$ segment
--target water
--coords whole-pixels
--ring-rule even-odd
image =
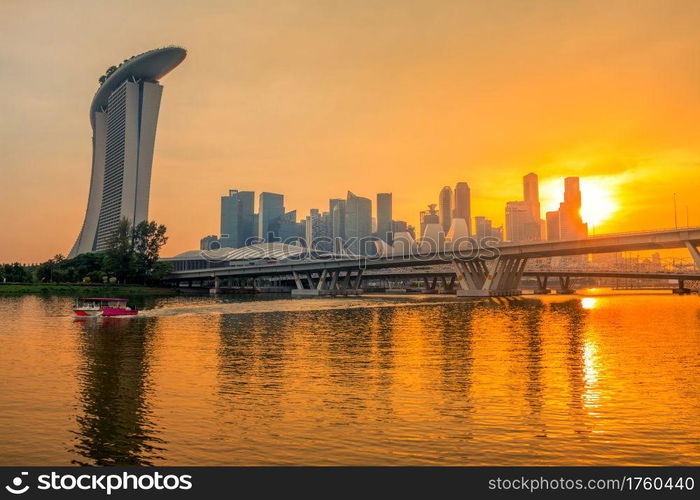
[[[196,298],[162,298],[140,301],[149,310],[139,318],[74,321],[69,298],[29,296],[0,299],[0,465],[133,464],[177,465],[272,464],[434,464],[559,465],[700,464],[700,297],[657,294],[614,294],[466,301],[450,297],[365,297],[342,299]]]

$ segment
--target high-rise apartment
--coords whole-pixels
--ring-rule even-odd
[[[460,182],[456,184],[454,192],[453,217],[463,219],[466,221],[468,230],[470,236],[474,233],[472,232],[471,219],[470,192],[469,185],[465,182]]]

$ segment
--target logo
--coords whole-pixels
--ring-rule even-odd
[[[11,493],[19,495],[25,493],[29,489],[29,485],[21,486],[23,482],[23,476],[28,476],[28,472],[21,472],[21,476],[18,476],[12,479],[12,486],[8,485],[5,486],[6,490]]]

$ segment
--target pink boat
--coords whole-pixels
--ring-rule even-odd
[[[77,299],[76,303],[73,309],[76,316],[81,317],[92,317],[129,316],[138,315],[138,311],[127,306],[127,299],[113,298],[84,298],[82,299]]]

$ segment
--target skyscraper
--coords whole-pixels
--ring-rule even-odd
[[[377,193],[377,236],[388,243],[391,243],[392,225],[393,216],[392,213],[392,193]]]
[[[452,213],[452,197],[453,199],[452,189],[448,186],[444,186],[440,192],[439,197],[439,220],[445,235],[449,230],[451,225]]]
[[[512,242],[531,241],[540,241],[542,236],[543,222],[540,218],[540,208],[538,184],[538,176],[532,172],[523,177],[523,201],[518,201],[508,202],[506,206],[506,222],[505,227],[507,240]]]
[[[523,177],[523,184],[524,200],[528,205],[533,221],[540,221],[540,203],[539,199],[538,176],[534,173],[529,173]]]
[[[532,223],[530,208],[525,201],[511,201],[506,203],[505,221],[506,237],[509,242],[519,242],[528,240],[528,224]]]
[[[265,192],[259,194],[258,215],[258,230],[257,234],[259,238],[265,241],[272,241],[272,239],[278,236],[270,225],[285,214],[284,201],[284,196],[280,194]]]
[[[311,209],[309,214],[304,221],[305,231],[305,241],[307,246],[316,250],[332,250],[331,242],[332,234],[332,221],[328,212],[321,213],[318,209]]]
[[[372,217],[371,200],[367,198],[357,196],[348,190],[346,202],[345,231],[347,240],[352,240],[348,246],[348,249],[356,253],[363,253],[366,249],[363,241],[370,237],[372,233],[372,225],[371,221]]]
[[[218,237],[215,235],[209,235],[200,239],[200,250],[208,251],[217,249],[221,247]]]
[[[470,196],[470,190],[469,185],[465,182],[458,182],[455,188],[454,195],[454,201],[453,214],[454,218],[460,218],[466,220],[468,230],[470,237],[473,233],[472,230],[471,219]]]
[[[428,224],[439,224],[440,222],[439,215],[435,204],[428,205],[428,210],[420,212],[420,238],[422,239],[425,234],[425,229]]]
[[[245,246],[250,243],[252,238],[258,234],[253,230],[254,212],[254,192],[250,191],[246,191],[230,190],[228,196],[221,196],[220,242],[222,246],[227,247],[237,248]]]
[[[254,210],[255,192],[251,191],[238,191],[239,207],[239,233],[238,237],[239,241],[239,246],[245,246],[251,243],[257,236],[257,221]]]
[[[345,199],[329,199],[329,213],[331,224],[331,235],[334,240],[345,240],[345,223],[346,201]]]
[[[86,215],[77,240],[69,253],[69,257],[89,252],[106,250],[109,239],[124,217],[135,225],[148,219],[151,170],[156,129],[160,103],[163,87],[157,82],[183,61],[187,51],[178,47],[167,47],[146,52],[128,59],[117,67],[110,67],[104,76],[99,79],[101,84],[93,99],[90,109],[90,119],[93,131],[92,173]]]
[[[546,213],[547,241],[556,241],[560,239],[559,216],[559,211],[550,211]]]
[[[586,237],[588,233],[587,224],[583,223],[580,212],[582,200],[581,195],[579,177],[567,177],[564,182],[565,183],[564,202],[560,203],[559,214],[559,231],[560,239],[565,240],[580,239]]]
[[[485,238],[492,236],[492,221],[483,216],[475,216],[475,226],[476,238],[478,242]]]
[[[568,204],[573,208],[580,211],[582,203],[580,188],[580,179],[577,177],[568,177],[564,179],[565,188],[564,195],[564,202]]]
[[[268,233],[269,237],[266,241],[278,241],[289,244],[297,241],[298,236],[298,225],[296,221],[296,210],[294,210],[282,214],[282,215],[270,221],[268,227]]]

